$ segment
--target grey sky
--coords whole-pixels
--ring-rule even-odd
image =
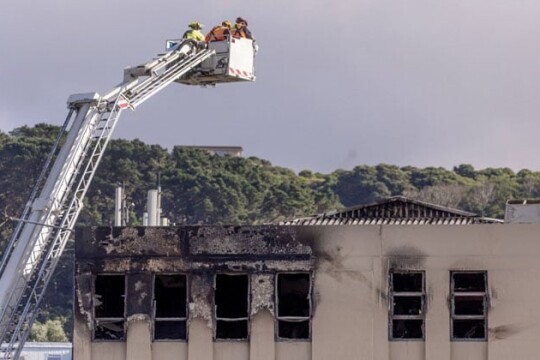
[[[389,163],[399,165],[452,167],[461,163],[472,163],[475,167],[502,166],[540,170],[540,156],[536,155],[540,109],[540,2],[533,0],[257,0],[199,1],[195,2],[122,0],[50,0],[46,1],[0,0],[0,23],[0,130],[9,131],[18,126],[40,122],[61,124],[66,116],[65,101],[71,93],[96,91],[103,94],[120,81],[124,66],[140,64],[162,51],[165,39],[181,36],[189,21],[196,19],[206,24],[206,29],[226,18],[233,19],[239,15],[247,18],[261,48],[257,60],[257,81],[252,84],[221,85],[215,88],[199,88],[175,85],[145,103],[135,113],[125,112],[117,129],[116,137],[134,138],[168,147],[175,145],[242,145],[247,153],[296,170],[306,169],[327,172],[360,164]]]

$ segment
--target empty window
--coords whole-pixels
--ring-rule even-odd
[[[425,301],[425,289],[424,272],[399,272],[395,271],[390,273],[389,295],[390,307],[389,335],[391,340],[406,340],[415,339],[420,340],[424,339]]]
[[[277,273],[276,290],[277,320],[277,336],[281,339],[310,339],[311,319],[311,277],[310,273]]]
[[[451,272],[451,331],[453,340],[486,340],[487,316],[487,272]]]
[[[186,275],[156,275],[154,279],[154,340],[185,340],[187,332],[186,330],[187,316],[187,280]]]
[[[248,338],[249,290],[249,282],[248,275],[243,274],[239,275],[221,274],[217,274],[215,278],[215,317],[216,321],[215,336],[216,339],[232,340],[243,340]]]
[[[125,275],[97,275],[95,279],[94,288],[94,317],[95,321],[94,326],[94,339],[99,340],[120,340],[124,339],[125,331]]]

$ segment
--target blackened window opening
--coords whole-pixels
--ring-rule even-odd
[[[94,339],[99,340],[123,340],[125,335],[125,275],[96,275],[94,286]]]
[[[393,297],[394,315],[421,315],[423,310],[423,301],[422,296],[395,296]]]
[[[390,303],[389,316],[389,336],[390,340],[424,340],[425,304],[425,287],[424,272],[408,272],[390,271],[389,286]]]
[[[243,340],[248,338],[249,289],[249,280],[248,275],[244,274],[237,275],[225,274],[217,274],[215,280],[215,316],[216,320],[215,339]]]
[[[467,296],[460,296],[456,295],[454,298],[454,311],[455,315],[478,315],[483,316],[485,312],[485,305],[484,300],[485,300],[484,296],[479,295]]]
[[[394,292],[423,292],[423,273],[419,272],[409,272],[401,273],[393,272],[392,275],[392,284]]]
[[[481,340],[486,337],[485,326],[485,320],[479,319],[453,319],[453,337],[455,340],[460,339],[473,339]]]
[[[453,287],[456,292],[486,292],[486,283],[485,278],[486,274],[483,272],[478,273],[470,272],[452,272],[453,283]]]
[[[187,275],[179,274],[174,275],[156,275],[154,281],[154,305],[155,309],[154,326],[154,340],[185,340],[187,336]]]
[[[483,341],[487,340],[487,274],[484,270],[480,272],[451,272],[451,326],[452,340],[463,341]]]
[[[119,318],[124,317],[125,291],[125,277],[122,275],[97,275],[95,283],[95,316],[99,318]]]
[[[278,338],[285,339],[310,339],[311,305],[311,274],[307,273],[280,273],[277,275],[276,296],[278,326],[277,324]]]
[[[392,340],[404,340],[411,339],[409,340],[419,339],[423,339],[423,328],[424,324],[423,320],[419,319],[392,319]]]

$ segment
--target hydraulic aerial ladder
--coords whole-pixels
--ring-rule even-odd
[[[69,112],[35,186],[5,250],[0,265],[0,340],[3,345],[0,354],[1,359],[18,359],[38,312],[39,305],[62,252],[70,236],[83,205],[83,200],[122,111],[127,108],[133,109],[175,81],[185,84],[206,85],[239,81],[254,81],[254,53],[253,42],[248,39],[230,39],[225,41],[212,42],[205,47],[193,41],[167,41],[167,53],[145,64],[125,69],[123,82],[104,96],[94,93],[72,95],[68,99]]]

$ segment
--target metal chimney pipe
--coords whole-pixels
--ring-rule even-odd
[[[159,215],[159,191],[154,189],[148,191],[147,209],[148,217],[148,222],[147,226],[160,226]]]
[[[121,226],[123,225],[122,220],[123,216],[123,188],[119,186],[119,187],[116,188],[115,196],[115,200],[114,221],[114,226]]]

